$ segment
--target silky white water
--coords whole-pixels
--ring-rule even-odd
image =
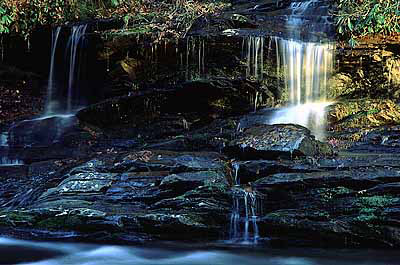
[[[335,45],[330,43],[321,43],[305,42],[275,38],[277,61],[277,73],[282,73],[284,89],[288,94],[288,107],[276,112],[276,114],[269,120],[268,124],[290,123],[299,124],[310,129],[312,133],[319,139],[323,139],[326,125],[326,119],[325,108],[330,104],[327,100],[328,81],[333,71]]]
[[[81,64],[85,56],[84,47],[85,36],[88,26],[87,24],[80,24],[82,25],[71,26],[66,45],[62,44],[63,39],[60,35],[65,30],[60,26],[54,29],[52,37],[51,55],[49,75],[47,87],[47,102],[45,110],[45,116],[63,113],[73,113],[77,108],[76,102],[79,101],[79,90],[81,89],[79,81]],[[61,66],[64,67],[67,72],[66,80],[62,77],[65,73],[58,73],[57,69]],[[58,50],[64,48],[63,53],[63,61],[59,57]]]

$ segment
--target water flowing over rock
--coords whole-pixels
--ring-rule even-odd
[[[80,107],[87,102],[85,89],[89,89],[88,78],[88,49],[89,41],[86,35],[89,29],[88,24],[80,24],[67,27],[59,26],[53,30],[50,66],[47,88],[47,103],[45,109],[45,114],[48,115],[73,113]]]
[[[236,244],[257,244],[260,237],[259,230],[257,222],[260,214],[262,214],[260,205],[262,204],[262,200],[256,192],[243,190],[240,188],[234,188],[232,192],[233,194],[233,205],[230,222],[230,229],[229,238],[228,242]]]
[[[328,81],[333,70],[334,55],[335,47],[331,44],[305,43],[293,40],[287,40],[276,38],[275,41],[278,64],[277,65],[277,73],[283,71],[285,89],[288,93],[289,101],[289,108],[277,112],[275,116],[268,122],[272,124],[283,123],[293,123],[305,126],[311,130],[318,139],[324,139],[324,132],[326,128],[325,108],[330,104],[326,102],[326,97]]]
[[[19,158],[15,157],[13,157],[11,153],[10,155],[9,136],[8,132],[3,132],[5,133],[0,133],[0,166],[6,166],[23,165],[23,161]]]

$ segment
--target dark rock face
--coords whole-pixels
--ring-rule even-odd
[[[397,168],[386,168],[378,166],[381,161],[369,158],[368,165],[353,163],[354,169],[337,170],[308,173],[286,173],[273,175],[260,179],[253,183],[254,188],[269,198],[263,206],[269,211],[261,220],[262,231],[270,236],[290,241],[302,239],[300,244],[309,245],[315,245],[317,241],[322,246],[383,246],[400,247],[400,239],[397,235],[400,230],[397,209],[400,201],[398,196],[399,192],[398,187],[400,176]]]
[[[132,93],[132,95],[113,98],[88,107],[78,112],[77,116],[80,121],[103,128],[109,128],[113,126],[130,126],[136,128],[150,126],[154,123],[160,123],[165,122],[164,127],[171,127],[170,131],[176,132],[179,127],[181,131],[194,123],[194,120],[200,120],[200,123],[208,123],[218,117],[224,117],[246,113],[254,109],[254,102],[250,96],[254,96],[256,93],[266,101],[269,97],[269,92],[260,87],[259,83],[243,80],[233,80],[226,78],[216,78],[208,80],[199,80],[182,83],[167,90],[158,90],[136,93]]]
[[[88,144],[93,138],[89,133],[80,127],[77,119],[72,115],[62,115],[58,116],[44,117],[17,122],[8,129],[8,155],[19,159],[26,163],[30,163],[55,159],[61,159],[69,157],[79,157],[86,156],[88,152]]]
[[[9,129],[9,139],[8,141],[10,146],[15,147],[23,146],[27,145],[34,146],[46,146],[54,144],[58,142],[63,139],[62,135],[77,129],[77,119],[73,116],[53,116],[55,117],[41,118],[35,119],[22,121],[17,123]]]
[[[49,182],[43,186],[45,180],[25,172],[27,181],[25,185],[33,185],[39,183],[31,196],[21,189],[12,190],[8,187],[9,195],[3,194],[4,202],[8,196],[12,196],[13,204],[6,203],[2,206],[12,206],[13,211],[4,211],[0,222],[4,227],[13,224],[20,229],[36,229],[73,231],[85,236],[99,232],[105,232],[110,240],[129,235],[136,236],[144,233],[149,237],[157,238],[180,239],[191,238],[195,235],[202,235],[201,240],[209,238],[218,238],[225,225],[230,208],[229,186],[226,176],[228,172],[221,156],[215,153],[178,153],[162,151],[144,151],[126,153],[118,158],[111,156],[103,156],[75,166],[43,176]]]
[[[304,127],[297,125],[284,124],[280,125],[260,125],[248,129],[236,140],[232,141],[226,149],[225,151],[241,158],[252,159],[276,159],[280,157],[291,158],[302,156],[312,156],[328,154],[328,155],[332,155],[332,150],[326,145],[318,141],[311,135],[309,130]]]

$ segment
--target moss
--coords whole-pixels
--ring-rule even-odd
[[[391,125],[400,124],[400,107],[390,100],[367,100],[363,99],[361,100],[355,100],[337,103],[329,107],[328,119],[331,128],[337,131],[347,131],[350,129],[359,129],[383,126],[386,125]]]
[[[228,98],[223,98],[210,102],[210,106],[223,110],[232,110],[232,106],[231,106]]]
[[[391,196],[387,195],[382,195],[384,196],[379,196],[363,197],[359,198],[359,202],[362,206],[367,207],[385,207],[391,205],[395,200],[395,198]]]
[[[387,195],[379,196],[362,197],[358,199],[355,206],[359,208],[359,215],[353,219],[357,222],[366,223],[373,226],[373,223],[382,219],[381,212],[384,208],[391,205],[397,201],[394,197]]]
[[[323,188],[315,189],[314,191],[316,196],[318,196],[322,201],[327,202],[339,196],[352,193],[354,191],[345,187],[344,187],[338,186],[340,187],[330,188]]]
[[[75,216],[60,216],[58,217],[51,217],[41,221],[37,224],[38,227],[48,229],[55,229],[72,228],[76,228],[80,226],[84,223],[79,217]]]
[[[34,224],[36,220],[35,216],[32,215],[28,213],[19,211],[14,211],[12,212],[4,212],[0,213],[0,225],[9,226],[16,226],[24,224]]]

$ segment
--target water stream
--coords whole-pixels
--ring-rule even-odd
[[[37,242],[11,239],[7,238],[0,238],[0,264],[39,265],[112,265],[133,265],[211,265],[234,264],[259,265],[356,265],[396,265],[400,257],[398,252],[392,251],[353,250],[289,249],[284,250],[272,249],[267,250],[254,248],[240,250],[236,248],[228,249],[215,246],[202,247],[179,245],[171,245],[165,246],[159,245],[155,242],[152,247],[119,246],[113,245],[104,245]]]
[[[81,24],[65,28],[60,26],[53,30],[50,65],[47,92],[47,101],[45,109],[45,115],[63,114],[74,113],[80,107],[84,100],[81,96],[81,89],[85,89],[81,83],[83,69],[87,60],[86,55],[87,44],[86,35],[88,28],[88,24]],[[68,34],[67,41],[60,36],[60,34]]]
[[[227,243],[234,244],[257,244],[260,237],[259,230],[257,222],[259,217],[262,213],[262,200],[257,193],[246,188],[235,187],[233,190],[233,204],[232,211],[230,219],[230,225],[229,240],[227,240]]]

